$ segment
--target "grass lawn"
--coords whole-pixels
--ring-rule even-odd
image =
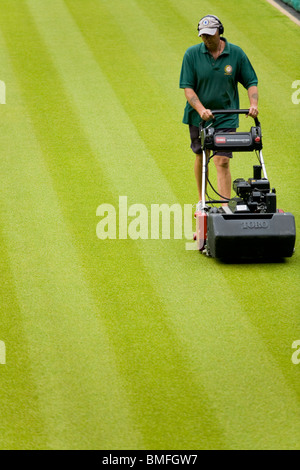
[[[120,239],[100,240],[96,234],[98,205],[107,203],[118,209],[119,196],[128,196],[128,206],[141,203],[150,210],[151,204],[196,204],[197,194],[187,127],[181,123],[185,99],[178,80],[184,51],[198,41],[196,27],[200,18],[209,12],[219,16],[225,27],[225,37],[245,50],[259,76],[260,114],[264,140],[264,156],[271,185],[277,189],[279,207],[294,214],[299,226],[299,104],[292,103],[293,83],[300,78],[300,44],[299,27],[264,0],[125,0],[2,0],[0,20],[0,80],[6,84],[6,104],[1,104],[0,237],[0,339],[6,346],[6,365],[0,365],[0,449],[174,449],[298,449],[300,441],[300,364],[292,363],[293,342],[300,339],[299,239],[294,256],[281,263],[259,264],[225,264],[185,249],[186,240]],[[232,177],[251,177],[254,156],[239,153],[232,160]],[[251,120],[240,117],[241,129],[249,130]],[[248,107],[246,90],[241,89],[241,107]]]

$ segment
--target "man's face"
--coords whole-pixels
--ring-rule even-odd
[[[215,50],[218,48],[220,39],[219,31],[217,31],[214,35],[202,34],[201,37],[207,49],[211,50]]]

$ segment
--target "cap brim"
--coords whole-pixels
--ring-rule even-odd
[[[204,28],[199,31],[199,37],[203,34],[211,35],[215,35],[218,29],[219,28]]]

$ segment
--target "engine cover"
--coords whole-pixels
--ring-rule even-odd
[[[272,214],[229,214],[213,213],[208,215],[207,228],[207,249],[209,254],[213,257],[223,259],[263,258],[270,259],[270,258],[277,259],[293,256],[296,236],[295,219],[291,213],[276,213]]]

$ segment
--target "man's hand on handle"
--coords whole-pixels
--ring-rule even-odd
[[[247,114],[247,118],[249,116],[253,118],[257,118],[257,117],[259,113],[257,106],[252,106],[254,105],[250,106],[248,116]]]
[[[200,113],[200,118],[201,116],[202,120],[207,121],[214,118],[214,117],[210,109],[208,109],[204,108]]]

